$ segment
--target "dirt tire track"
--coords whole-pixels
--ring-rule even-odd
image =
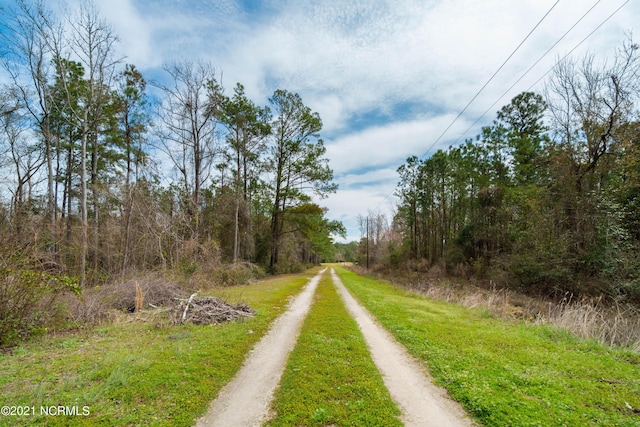
[[[335,271],[331,269],[332,279],[350,314],[356,320],[368,346],[373,360],[381,373],[385,384],[402,413],[401,419],[406,426],[426,427],[454,426],[471,426],[475,425],[459,404],[448,397],[446,391],[434,385],[425,372],[425,368],[410,355],[386,330],[376,323],[374,319],[351,295],[344,286]]]
[[[315,277],[310,280],[301,293],[296,296],[285,313],[278,317],[267,334],[259,341],[248,356],[240,370],[232,380],[222,388],[218,396],[211,404],[206,415],[198,420],[196,426],[200,427],[211,426],[237,427],[259,426],[268,418],[269,406],[274,392],[280,380],[289,354],[296,344],[303,321],[309,311],[318,282],[326,269],[322,269]]]

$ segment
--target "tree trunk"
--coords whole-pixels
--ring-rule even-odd
[[[236,156],[236,165],[235,206],[234,229],[233,263],[236,263],[238,260],[239,246],[239,219],[240,201],[241,175],[241,158],[240,149],[241,148],[237,147]]]
[[[125,183],[125,190],[126,198],[124,216],[124,232],[121,269],[122,276],[124,276],[129,259],[129,250],[131,235],[131,221],[133,202],[133,191],[131,185],[132,165],[131,132],[129,124],[129,116],[126,110],[124,120],[126,128],[125,133],[125,142],[127,149],[126,176]]]
[[[67,213],[66,224],[66,241],[68,246],[70,245],[72,234],[72,183],[73,161],[72,137],[70,134],[69,141],[67,167],[65,181],[65,192]]]
[[[87,202],[87,163],[86,159],[87,149],[88,127],[88,112],[85,111],[84,115],[82,141],[81,144],[81,165],[80,169],[81,191],[81,221],[82,225],[81,230],[81,248],[80,271],[80,286],[82,287],[86,286],[86,264],[88,249],[88,225]]]
[[[236,194],[235,206],[234,231],[234,235],[233,258],[233,263],[237,263],[238,259],[239,245],[239,206],[240,204],[238,195]]]
[[[278,210],[279,200],[276,200],[274,207],[274,211],[272,215],[271,224],[271,248],[270,269],[272,270],[276,267],[278,263],[279,243],[279,229],[278,225],[279,219],[279,215]]]
[[[92,229],[93,239],[92,245],[93,253],[93,268],[94,276],[97,276],[99,265],[100,252],[99,247],[100,242],[99,237],[99,209],[98,174],[98,148],[97,133],[94,133],[92,144],[91,167],[91,186],[92,194],[93,216],[93,231]]]
[[[57,219],[54,189],[55,183],[55,177],[53,163],[53,158],[50,129],[49,118],[46,114],[43,123],[43,133],[45,145],[45,152],[47,167],[47,187],[48,191],[47,198],[47,204],[49,227],[50,241],[55,241],[56,219]],[[55,245],[51,245],[50,250],[55,253],[56,250]]]

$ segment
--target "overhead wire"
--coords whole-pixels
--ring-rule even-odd
[[[420,158],[423,159],[448,131],[484,90],[514,55],[522,46],[558,4],[561,0],[557,0],[539,21],[535,25],[507,58],[486,82],[476,93],[473,97],[440,135]]]
[[[476,125],[482,118],[486,116],[495,105],[512,89],[563,39],[576,26],[603,0],[599,0],[571,27],[522,75],[489,107],[453,142],[453,146]],[[570,55],[626,5],[631,0],[627,0],[614,11],[593,30],[560,59],[558,62],[562,61]],[[534,87],[554,69],[555,65],[550,68],[538,79],[525,90],[529,91]]]
[[[632,0],[627,0],[613,12],[604,20],[592,31],[584,38],[573,48],[558,61],[559,63],[565,59],[570,55],[589,38],[616,14],[627,4]],[[555,65],[545,72],[536,82],[535,82],[526,90],[529,90],[535,86],[555,68]]]
[[[557,0],[521,42],[484,85],[478,91],[447,127],[429,147],[426,151],[420,158],[420,160],[424,159],[433,148],[442,138],[482,92],[511,58],[558,4],[560,0]],[[456,141],[457,142],[462,137],[480,120],[486,115],[491,108],[492,108],[544,58],[571,31],[602,1],[598,0],[592,7],[549,48],[524,74],[483,113]],[[565,59],[570,55],[626,5],[632,0],[627,0],[606,18],[593,30],[566,54],[559,60],[561,61]],[[555,68],[555,65],[548,70],[535,82],[526,90],[529,90],[535,86],[548,74]],[[381,201],[374,210],[379,208],[383,201]],[[392,193],[384,197],[386,201]]]
[[[465,136],[473,127],[493,109],[496,105],[501,100],[525,77],[530,73],[535,66],[539,64],[541,60],[545,57],[570,33],[602,0],[598,0],[559,38],[559,39],[540,56],[516,81],[507,89],[471,124],[452,144],[453,145],[459,142],[461,138]],[[528,89],[529,90],[534,86],[545,76],[552,70],[549,70]]]
[[[504,67],[508,62],[529,38],[559,3],[561,0],[556,0],[556,1],[529,32],[511,53],[486,82],[476,93],[472,98],[437,138],[420,158],[421,160],[425,158],[431,150],[442,138],[484,90]],[[393,192],[383,198],[385,199],[378,204],[374,210],[378,208],[386,199],[387,201]]]

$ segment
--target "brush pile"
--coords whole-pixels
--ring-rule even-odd
[[[209,296],[198,297],[193,293],[188,299],[181,300],[174,310],[174,317],[173,322],[176,324],[181,324],[185,322],[190,322],[199,325],[217,324],[249,317],[255,316],[255,311],[245,304],[232,305],[215,297]]]

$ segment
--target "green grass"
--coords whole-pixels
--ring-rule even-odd
[[[315,271],[306,275],[287,276],[271,279],[248,286],[224,289],[218,293],[232,303],[242,299],[257,311],[256,317],[240,322],[232,322],[217,326],[196,326],[188,324],[177,326],[160,326],[139,322],[113,324],[59,337],[48,337],[25,344],[9,354],[0,355],[0,406],[33,405],[38,415],[42,406],[89,406],[89,416],[0,416],[0,426],[26,425],[105,426],[121,425],[190,426],[203,414],[222,386],[228,382],[240,367],[246,354],[266,331],[271,321],[284,311],[288,298],[298,292]]]
[[[326,272],[319,284],[312,308],[305,320],[297,345],[290,355],[279,389],[276,391],[272,409],[277,415],[266,425],[271,426],[325,426],[329,425],[378,426],[402,426],[398,418],[399,411],[393,402],[371,358],[363,338],[354,320],[350,317],[331,282],[330,275]]]
[[[492,317],[485,311],[468,309],[442,302],[436,302],[406,292],[387,282],[357,275],[340,267],[336,268],[345,285],[382,324],[416,357],[427,365],[439,384],[448,389],[451,396],[460,402],[472,416],[485,425],[494,426],[640,426],[640,414],[629,408],[640,408],[640,355],[628,351],[610,348],[591,341],[581,340],[566,332],[549,327],[507,322]]]

